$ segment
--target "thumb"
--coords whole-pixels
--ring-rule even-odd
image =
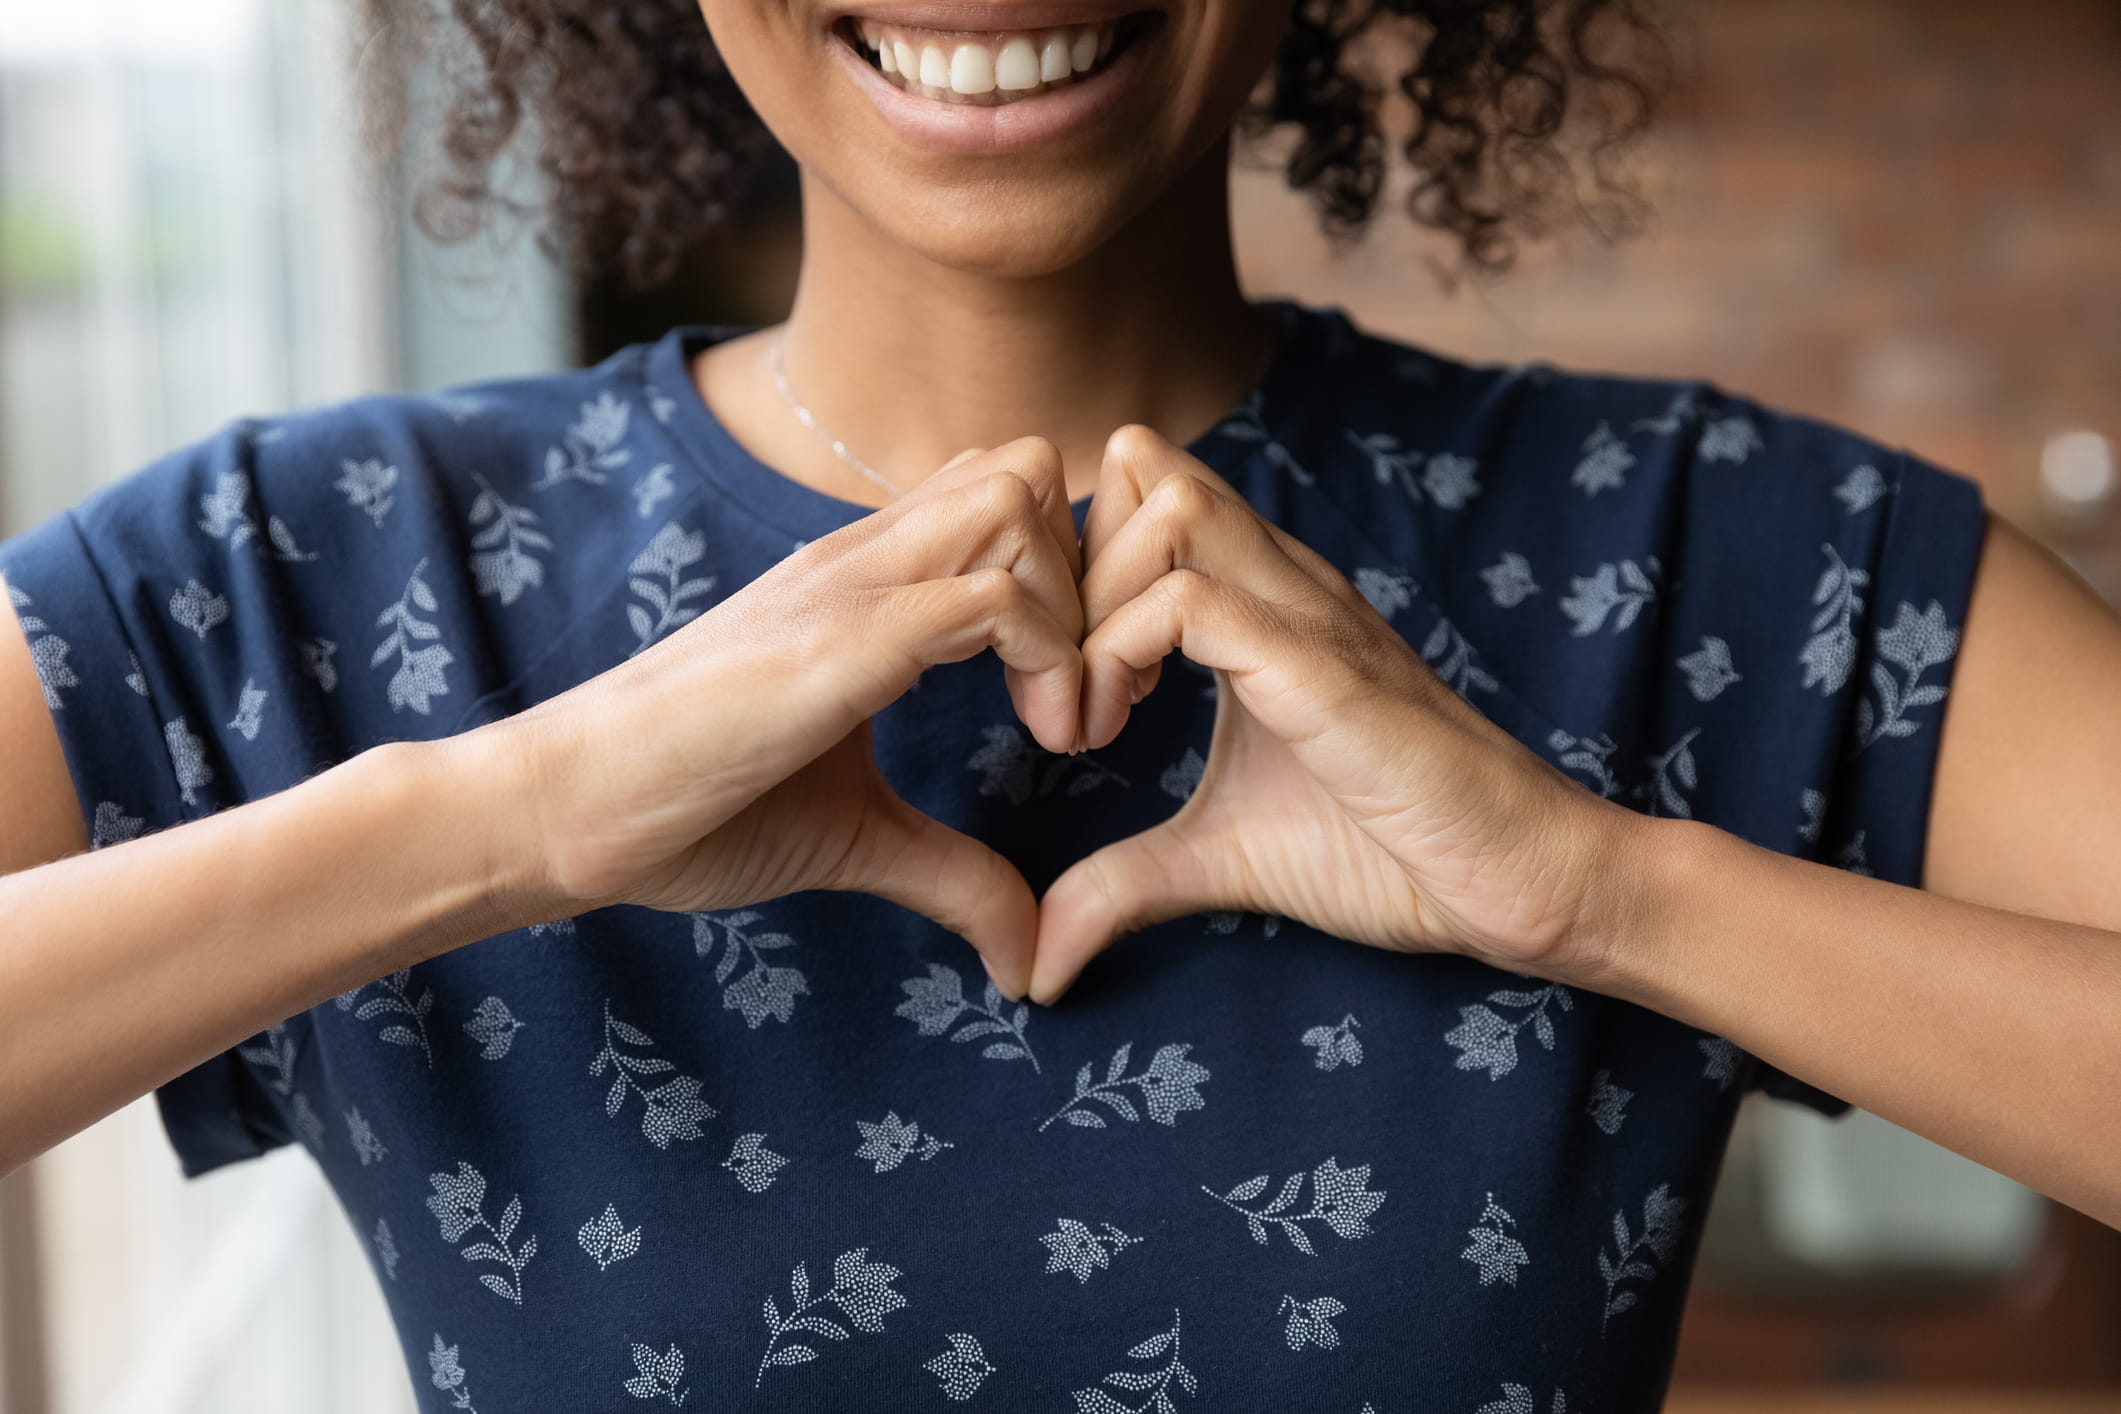
[[[1039,903],[1036,949],[1030,983],[1031,999],[1043,1005],[1057,1000],[1088,962],[1124,934],[1165,920],[1221,906],[1198,852],[1167,821],[1100,849],[1077,861],[1052,882]]]
[[[919,913],[966,939],[981,956],[989,976],[1011,1000],[1022,999],[1030,982],[1033,947],[1038,925],[1038,902],[1016,867],[985,844],[926,816],[879,780],[880,791],[868,809],[857,842],[831,887],[873,894]]]

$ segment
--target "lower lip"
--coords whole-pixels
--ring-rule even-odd
[[[839,61],[888,121],[913,144],[936,151],[960,155],[995,155],[1016,152],[1059,140],[1088,127],[1120,106],[1128,79],[1139,65],[1138,54],[1156,35],[1151,31],[1139,34],[1107,66],[1088,77],[1034,97],[996,106],[959,105],[926,98],[898,89],[858,55],[839,33],[829,35]]]

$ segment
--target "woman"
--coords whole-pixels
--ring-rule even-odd
[[[806,254],[793,314],[774,330],[679,330],[590,370],[238,423],[0,548],[17,623],[2,649],[0,1157],[12,1166],[151,1087],[188,1173],[302,1141],[367,1241],[427,1408],[921,1408],[1645,1410],[1660,1400],[1701,1217],[1738,1093],[1749,1084],[1876,1111],[2106,1219],[2121,1218],[2109,1080],[2121,1055],[2114,743],[2102,707],[2121,680],[2121,631],[2078,581],[1983,508],[1972,483],[1905,454],[1702,387],[1467,366],[1365,335],[1340,313],[1246,300],[1231,267],[1224,184],[1232,122],[1271,65],[1271,120],[1299,130],[1291,172],[1344,227],[1375,204],[1382,151],[1351,43],[1369,10],[1185,0],[1138,10],[1100,0],[713,0],[465,6],[485,67],[451,129],[467,196],[529,102],[538,106],[561,235],[648,275],[736,192],[761,122],[802,165]],[[1402,2],[1425,36],[1403,84],[1417,106],[1415,212],[1491,265],[1571,103],[1630,83],[1597,56],[1633,22],[1614,5]]]

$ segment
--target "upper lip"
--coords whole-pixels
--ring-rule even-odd
[[[886,0],[882,3],[847,6],[832,10],[827,23],[836,25],[843,17],[911,28],[955,32],[1001,32],[1103,24],[1149,8],[1133,0]]]

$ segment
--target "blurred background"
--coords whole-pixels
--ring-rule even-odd
[[[2121,600],[2115,442],[2121,441],[2121,5],[2111,0],[1669,0],[1681,88],[1642,169],[1656,212],[1645,236],[1613,248],[1585,235],[1534,250],[1506,281],[1450,283],[1434,273],[1443,248],[1383,215],[1366,243],[1334,256],[1269,169],[1240,171],[1240,260],[1252,291],[1345,305],[1365,326],[1459,356],[1711,379],[1765,401],[1842,422],[1980,479],[1991,505],[2060,549],[2111,600]],[[742,221],[703,245],[668,288],[644,296],[568,281],[517,227],[445,251],[414,233],[404,215],[421,152],[384,163],[362,149],[348,70],[359,49],[347,0],[0,0],[0,536],[27,528],[101,484],[239,414],[587,361],[679,322],[770,322],[784,310],[799,253],[791,175],[769,169]],[[2121,1411],[2121,1235],[1867,1115],[1836,1121],[1755,1097],[1745,1108],[1711,1215],[1669,1407],[1684,1414],[1798,1414],[1802,1411]],[[0,1182],[0,1411],[10,1414],[224,1414],[415,1409],[362,1246],[299,1147],[184,1184],[144,1100]]]

